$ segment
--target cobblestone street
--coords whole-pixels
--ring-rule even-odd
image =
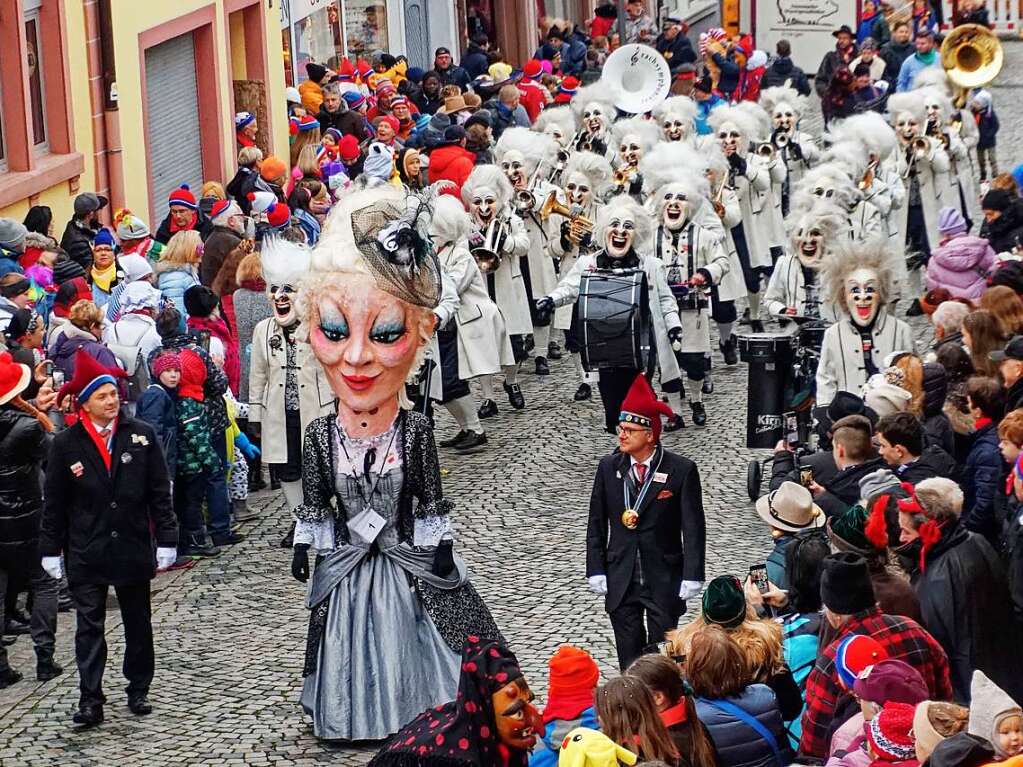
[[[276,546],[288,524],[281,495],[267,492],[249,499],[264,511],[259,521],[245,525],[246,541],[189,570],[160,575],[154,583],[153,623],[156,636],[157,671],[150,695],[155,710],[149,717],[134,717],[126,708],[120,671],[123,643],[116,603],[108,611],[109,656],[106,679],[106,723],[82,734],[69,726],[79,691],[73,656],[74,612],[60,614],[57,656],[66,674],[48,683],[36,683],[31,641],[21,636],[12,648],[12,664],[26,679],[0,693],[0,767],[99,766],[364,764],[379,744],[333,746],[317,742],[298,703],[307,619],[303,586],[290,577],[290,552]],[[457,547],[469,563],[476,584],[521,662],[542,703],[546,690],[546,660],[561,642],[588,647],[608,674],[615,673],[612,631],[601,601],[586,589],[584,565],[585,522],[592,478],[598,459],[613,449],[614,440],[603,432],[600,402],[573,403],[576,382],[568,359],[551,363],[553,375],[541,381],[528,369],[521,376],[527,407],[518,413],[499,399],[500,416],[487,422],[488,450],[468,457],[441,451],[445,495],[454,501]],[[707,576],[742,572],[766,556],[771,539],[745,496],[746,465],[755,454],[745,448],[746,366],[725,367],[715,355],[715,393],[706,400],[709,425],[664,435],[665,446],[695,460],[701,473],[707,517]],[[993,96],[1002,126],[998,154],[1004,172],[1023,154],[1023,43],[1006,43],[1006,64]],[[437,412],[437,441],[450,436],[457,427],[445,411]],[[931,340],[920,320],[914,323],[920,340]]]

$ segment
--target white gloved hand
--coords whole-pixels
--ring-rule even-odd
[[[177,551],[175,547],[158,547],[156,551],[157,570],[165,570],[175,563],[177,556]]]
[[[679,599],[686,600],[697,596],[701,593],[703,586],[703,582],[699,581],[687,581],[683,580],[681,584],[679,594]]]
[[[607,585],[607,579],[606,575],[594,575],[587,578],[590,590],[595,594],[600,595],[606,595],[608,590]]]
[[[62,564],[60,556],[44,556],[41,560],[41,565],[45,572],[51,577],[56,580],[60,579],[62,575]]]

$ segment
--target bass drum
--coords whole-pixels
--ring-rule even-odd
[[[581,348],[581,361],[587,372],[604,368],[630,368],[638,371],[646,369],[650,350],[649,308],[646,275],[643,270],[609,271],[593,270],[582,274],[577,302]]]

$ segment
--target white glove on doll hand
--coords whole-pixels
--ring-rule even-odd
[[[60,556],[44,556],[41,560],[41,565],[45,572],[51,577],[56,580],[60,579],[62,575],[62,565]]]
[[[608,590],[607,585],[607,579],[606,575],[597,575],[588,577],[588,582],[589,588],[594,594],[601,595],[606,595]]]
[[[697,581],[687,581],[683,580],[681,584],[679,594],[679,599],[686,600],[700,595],[703,587],[703,582]]]
[[[156,553],[157,569],[161,570],[165,570],[175,563],[177,556],[177,550],[173,547],[158,547]]]

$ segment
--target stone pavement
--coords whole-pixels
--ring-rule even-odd
[[[12,649],[12,663],[26,674],[26,680],[0,693],[0,767],[143,765],[247,765],[364,764],[376,750],[376,744],[332,745],[317,742],[298,703],[307,614],[303,606],[304,588],[289,576],[290,553],[276,547],[287,525],[280,495],[264,493],[250,501],[265,510],[260,520],[247,526],[248,539],[222,556],[182,572],[161,575],[153,584],[157,671],[151,694],[154,714],[138,719],[126,710],[120,673],[123,645],[117,608],[108,611],[107,721],[97,730],[76,734],[68,725],[78,697],[73,658],[73,613],[61,613],[57,656],[68,672],[47,684],[36,683],[29,639],[23,636]],[[573,403],[575,383],[568,360],[552,364],[554,375],[543,381],[528,373],[523,378],[527,409],[515,413],[502,401],[500,417],[486,422],[490,449],[474,456],[442,455],[445,494],[454,501],[458,546],[472,568],[475,583],[519,657],[541,701],[546,689],[546,659],[563,641],[584,645],[599,659],[605,674],[615,674],[612,633],[600,599],[587,592],[584,576],[585,519],[592,477],[598,459],[612,449],[614,440],[603,432],[600,402]],[[740,574],[767,555],[771,540],[745,496],[746,464],[754,454],[744,448],[745,367],[725,368],[716,357],[716,393],[708,398],[709,427],[665,435],[665,445],[694,459],[701,470],[708,527],[708,577],[729,572]],[[1023,106],[1019,97],[1023,43],[1009,43],[1002,83],[993,91],[1003,128],[999,143],[1003,169],[1011,168],[1010,157],[1023,157]],[[447,437],[456,427],[443,410],[437,417],[438,440]],[[920,341],[930,340],[922,322],[915,321]]]

